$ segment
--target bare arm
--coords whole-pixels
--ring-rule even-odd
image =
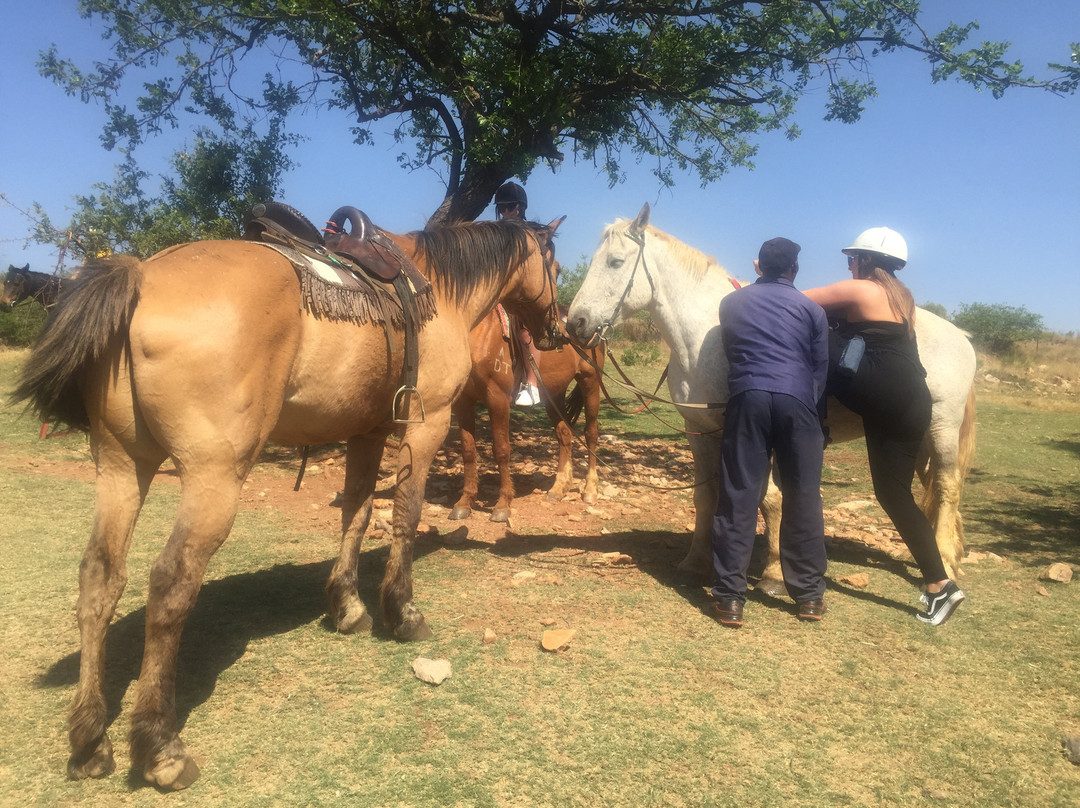
[[[868,280],[852,280],[841,281],[827,286],[818,287],[804,291],[807,297],[822,306],[829,315],[851,321],[865,321],[870,320],[899,322],[889,303],[884,289],[878,284]]]

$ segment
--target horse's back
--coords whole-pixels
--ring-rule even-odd
[[[974,350],[965,333],[952,323],[924,309],[919,309],[916,316],[915,325],[920,360],[927,372],[926,382],[934,402],[935,418],[945,416],[959,424],[972,386],[976,368],[976,358]]]

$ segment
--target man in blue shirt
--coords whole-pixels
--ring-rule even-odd
[[[820,486],[824,441],[816,406],[825,389],[828,361],[828,323],[823,309],[794,288],[800,246],[785,238],[772,238],[761,246],[758,262],[759,280],[724,297],[720,306],[721,336],[729,367],[730,396],[726,410],[721,452],[720,494],[713,522],[712,545],[714,565],[713,616],[721,625],[740,627],[747,588],[747,573],[756,532],[758,504],[770,471],[770,454],[775,458],[783,499],[780,533],[780,558],[785,584],[796,603],[799,619],[820,621],[825,609],[823,598],[826,560]]]

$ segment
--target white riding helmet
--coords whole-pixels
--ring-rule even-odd
[[[842,250],[843,254],[850,255],[856,252],[870,252],[899,261],[901,266],[907,263],[908,255],[908,250],[905,239],[897,232],[887,227],[876,227],[865,230],[857,236],[852,245]]]

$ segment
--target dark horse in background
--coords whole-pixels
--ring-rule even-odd
[[[507,334],[514,335],[518,329],[511,324],[505,331],[497,311],[491,311],[469,335],[472,371],[461,395],[452,409],[460,427],[464,472],[463,493],[451,511],[450,519],[468,519],[478,494],[478,470],[476,444],[476,407],[479,402],[487,407],[492,435],[492,451],[499,474],[499,496],[490,516],[491,521],[504,522],[509,520],[514,491],[509,465],[511,447],[509,417],[511,396],[516,384],[511,347]],[[571,489],[574,479],[572,456],[574,437],[573,426],[583,409],[586,419],[584,434],[588,457],[588,471],[581,491],[583,502],[594,504],[598,496],[597,453],[601,374],[606,353],[602,344],[585,357],[569,347],[540,352],[538,376],[541,400],[555,429],[559,447],[558,465],[554,483],[547,495],[549,499],[560,500]],[[566,392],[575,381],[572,391]]]
[[[392,419],[405,365],[404,334],[400,323],[333,319],[308,308],[300,270],[271,246],[247,241],[206,241],[172,247],[144,261],[118,255],[83,269],[78,284],[57,305],[23,370],[14,398],[28,401],[43,418],[87,429],[97,474],[94,522],[79,574],[80,673],[69,721],[71,778],[104,777],[115,768],[104,689],[106,633],[127,580],[126,557],[143,502],[161,464],[170,457],[180,478],[180,501],[173,528],[149,574],[143,659],[131,719],[132,771],[165,791],[187,787],[200,772],[180,737],[175,702],[178,644],[210,559],[231,532],[243,484],[267,440],[286,446],[347,441],[340,552],[327,584],[330,617],[337,630],[348,633],[371,629],[372,620],[358,592],[358,560],[387,436],[402,427]],[[397,639],[414,640],[432,636],[413,594],[413,548],[431,461],[448,434],[452,408],[470,373],[470,359],[464,348],[471,330],[500,300],[520,318],[540,348],[554,348],[561,338],[556,303],[557,268],[552,243],[553,228],[486,221],[385,237],[431,282],[433,313],[418,332],[419,371],[415,386],[424,404],[424,417],[405,424],[398,453],[391,547],[380,594],[383,620]]]
[[[0,310],[8,311],[15,305],[26,299],[34,299],[46,308],[50,308],[56,304],[61,290],[61,279],[59,275],[31,271],[28,264],[21,269],[10,264],[4,279],[3,293],[0,297]]]

